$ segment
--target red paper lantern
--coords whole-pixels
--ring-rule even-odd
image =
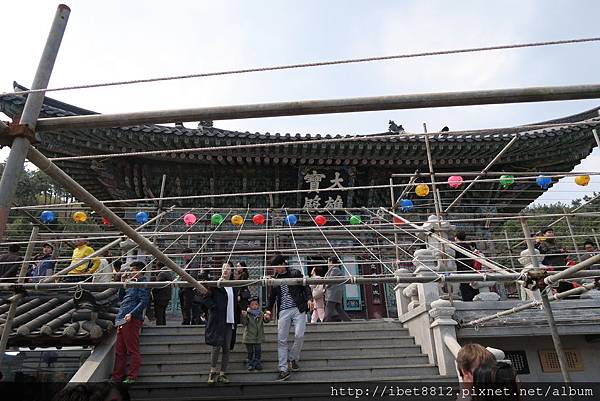
[[[326,224],[327,220],[324,215],[319,215],[315,216],[314,220],[317,225],[322,226]]]
[[[265,216],[261,214],[255,214],[252,219],[253,223],[257,225],[261,225],[265,223]]]

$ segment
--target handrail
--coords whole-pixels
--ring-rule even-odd
[[[458,352],[460,351],[461,347],[454,336],[447,334],[443,336],[443,341],[446,346],[450,352],[451,352],[455,359],[458,357]]]

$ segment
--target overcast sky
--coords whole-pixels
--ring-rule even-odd
[[[599,36],[597,17],[600,12],[600,2],[594,1],[363,1],[172,1],[97,1],[73,0],[68,3],[72,11],[50,84],[58,86],[287,64],[449,49]],[[94,89],[60,92],[49,95],[64,101],[100,112],[117,112],[269,102],[550,85],[599,84],[600,43],[580,44],[334,66]],[[216,127],[245,131],[337,134],[386,132],[388,120],[394,120],[409,131],[420,131],[424,121],[433,132],[447,124],[452,130],[498,127],[535,122],[570,115],[598,106],[600,100],[499,105],[222,121],[215,122]],[[50,1],[19,0],[1,2],[0,22],[4,33],[2,61],[0,65],[0,91],[11,91],[13,80],[29,87],[57,4]],[[600,177],[592,177],[592,184],[584,189],[573,184],[557,185],[539,200],[548,202],[573,199],[600,189]],[[599,171],[600,150],[596,149],[579,167],[578,171]]]

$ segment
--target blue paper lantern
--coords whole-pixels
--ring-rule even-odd
[[[55,213],[52,211],[43,211],[40,215],[40,220],[45,224],[47,224],[53,222],[55,219]]]
[[[147,222],[149,218],[148,213],[144,211],[140,211],[142,212],[138,212],[135,217],[138,224],[143,224]]]
[[[412,201],[409,199],[404,199],[400,200],[400,207],[402,211],[403,212],[407,212],[413,209],[414,205]]]
[[[284,221],[286,225],[294,225],[297,223],[298,219],[296,215],[292,214],[291,214],[287,216]]]
[[[548,189],[549,187],[552,183],[552,179],[551,177],[543,176],[539,175],[536,180],[536,184],[542,189]]]

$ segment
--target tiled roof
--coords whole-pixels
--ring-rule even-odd
[[[19,301],[8,345],[13,346],[34,346],[38,345],[49,346],[89,345],[99,343],[102,338],[113,330],[115,316],[118,310],[118,298],[116,289],[109,289],[101,292],[75,291],[66,292],[64,291],[48,294],[31,296],[27,295]],[[10,305],[6,300],[12,293],[0,294],[0,330],[4,326]]]

